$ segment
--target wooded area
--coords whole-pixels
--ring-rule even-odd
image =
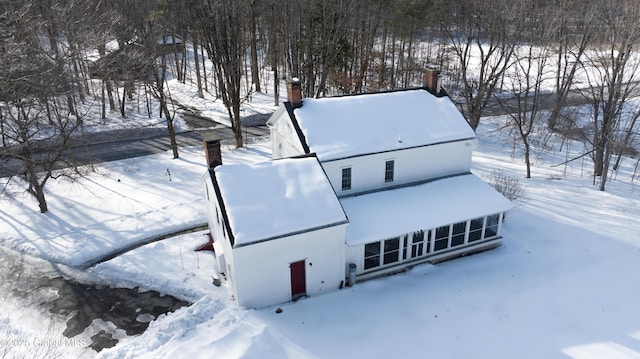
[[[637,155],[637,120],[640,110],[626,107],[630,98],[638,96],[638,47],[640,43],[640,7],[636,0],[566,0],[517,2],[502,0],[194,0],[183,1],[89,0],[0,0],[0,125],[2,158],[20,159],[24,165],[23,176],[29,192],[38,199],[42,213],[47,211],[43,189],[48,179],[61,175],[72,177],[81,175],[66,150],[80,134],[84,116],[106,116],[107,110],[127,117],[126,104],[143,89],[144,96],[152,96],[167,124],[174,155],[179,157],[166,82],[169,75],[181,82],[196,85],[201,97],[207,91],[222,100],[228,111],[238,147],[242,146],[241,107],[254,91],[271,92],[277,105],[281,79],[299,77],[306,97],[316,97],[420,86],[424,67],[435,64],[441,69],[443,84],[475,131],[490,107],[500,107],[511,116],[505,127],[523,147],[528,178],[531,174],[531,133],[550,130],[589,145],[587,155],[593,159],[594,182],[604,191],[611,164],[618,166],[622,154]],[[580,122],[565,106],[571,93],[580,95],[593,109],[590,123]],[[101,102],[100,113],[85,113],[79,110],[88,100]],[[589,83],[576,84],[576,75],[585,72]],[[70,166],[66,171],[53,171],[62,160]],[[552,82],[552,91],[542,84]],[[623,114],[632,120],[621,121]]]

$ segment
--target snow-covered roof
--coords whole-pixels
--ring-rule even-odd
[[[315,152],[320,161],[325,161],[360,155],[407,148],[463,139],[475,138],[475,134],[469,126],[464,118],[448,97],[438,98],[422,88],[399,91],[317,99],[305,98],[301,107],[295,109],[294,113],[311,153]]]
[[[489,185],[473,174],[468,174],[436,180],[418,185],[345,198],[341,202],[350,222],[347,227],[346,236],[348,245],[357,245],[393,237],[421,229],[427,229],[480,217],[505,211],[512,208],[513,204]]]
[[[215,168],[215,175],[226,209],[230,227],[233,232],[236,247],[267,240],[322,227],[346,223],[347,219],[333,189],[316,157],[284,159],[249,165],[241,164],[219,166]]]

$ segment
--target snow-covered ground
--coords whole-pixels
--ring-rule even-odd
[[[279,306],[284,312],[277,314],[274,307],[248,311],[234,306],[223,290],[205,282],[199,290],[209,292],[191,306],[153,322],[145,334],[100,353],[101,357],[112,358],[141,356],[152,357],[187,356],[191,357],[300,358],[385,358],[389,357],[490,358],[640,358],[640,240],[640,188],[631,179],[634,162],[628,158],[607,192],[600,192],[591,185],[592,180],[579,162],[566,168],[549,166],[561,162],[565,155],[559,152],[555,160],[552,152],[539,160],[532,179],[520,182],[527,188],[524,203],[509,213],[503,228],[504,242],[498,249],[436,265],[420,265],[403,274],[359,283],[353,287]],[[479,146],[474,157],[474,173],[490,178],[493,169],[500,168],[510,175],[521,177],[524,171],[520,161],[511,159],[506,139],[490,131],[497,123],[488,122],[481,128]],[[166,271],[155,263],[134,269],[124,263],[139,263],[143,252],[134,251],[98,267],[102,272],[136,277],[145,273]],[[157,250],[145,249],[144,258],[174,256],[183,246],[179,238]],[[177,274],[175,279],[158,288],[179,288],[182,278]]]
[[[224,284],[216,288],[212,283],[213,255],[192,250],[207,240],[203,232],[188,234],[144,246],[90,269],[90,275],[120,285],[141,286],[195,302],[190,306],[154,320],[142,336],[125,338],[116,347],[99,352],[98,357],[111,358],[136,357],[311,358],[377,358],[400,357],[474,358],[640,358],[640,187],[637,178],[632,179],[636,159],[626,159],[603,193],[593,186],[589,160],[580,160],[553,167],[583,150],[574,144],[569,155],[551,140],[553,147],[537,148],[532,179],[520,181],[526,190],[522,203],[508,214],[503,227],[504,244],[497,249],[435,265],[420,265],[403,274],[359,283],[353,287],[281,305],[282,313],[275,313],[276,306],[252,311],[237,307]],[[201,178],[206,167],[202,148],[185,148],[177,161],[168,153],[100,164],[96,172],[78,183],[51,181],[47,186],[50,213],[39,215],[35,202],[14,182],[0,194],[0,245],[65,265],[79,265],[110,252],[161,234],[207,222]],[[523,178],[525,168],[519,156],[512,157],[512,141],[502,132],[496,133],[502,118],[486,118],[478,130],[479,142],[473,158],[473,172],[487,180],[496,168],[513,177]],[[37,331],[28,320],[22,323],[10,314],[22,310],[16,301],[0,306],[0,349],[0,357],[13,355],[5,340],[56,335]],[[249,163],[268,159],[271,147],[267,139],[239,150],[224,149],[224,163]]]

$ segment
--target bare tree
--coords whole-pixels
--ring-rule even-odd
[[[27,192],[37,200],[41,212],[46,213],[48,209],[45,193],[45,187],[49,179],[64,176],[75,178],[83,174],[73,159],[73,152],[68,151],[81,124],[81,118],[69,102],[71,94],[69,76],[59,54],[52,54],[49,48],[43,47],[43,37],[46,20],[34,13],[28,4],[12,3],[3,3],[4,14],[0,28],[2,39],[2,47],[0,63],[0,135],[2,139],[0,150],[0,155],[4,160],[18,162],[20,166],[18,173],[27,186]]]
[[[262,10],[260,6],[261,2],[255,0],[251,0],[250,5],[249,4],[251,10],[250,15],[247,21],[249,22],[250,51],[251,63],[251,78],[253,86],[255,86],[255,91],[260,92],[261,90],[261,84],[259,74],[258,49],[258,34],[257,30],[258,16],[258,12]]]
[[[375,66],[375,61],[376,53],[374,49],[378,34],[384,14],[388,10],[383,1],[372,1],[367,3],[369,5],[361,7],[364,13],[357,23],[351,25],[350,31],[351,35],[352,61],[347,61],[347,66],[345,70],[347,82],[341,84],[347,93],[357,93],[362,92],[369,87],[375,87],[374,77],[370,76]]]
[[[520,4],[504,0],[487,1],[481,0],[460,1],[445,2],[442,6],[446,9],[442,17],[443,25],[443,30],[450,44],[449,48],[458,65],[462,83],[461,96],[463,100],[462,111],[474,131],[480,123],[480,119],[499,86],[508,67],[515,48],[514,35],[521,20],[518,16]]]
[[[634,1],[624,0],[613,0],[600,3],[596,25],[602,34],[585,60],[585,72],[588,76],[589,88],[581,90],[586,100],[591,104],[592,112],[592,121],[591,125],[594,169],[594,177],[600,177],[600,190],[605,191],[612,156],[616,150],[616,145],[620,140],[619,132],[621,116],[625,103],[633,96],[638,93],[638,71],[640,67],[640,59],[637,55],[637,50],[640,43],[640,24],[637,20],[640,15],[640,9]]]
[[[621,162],[624,155],[638,155],[639,150],[634,147],[634,139],[638,138],[640,123],[637,119],[640,119],[640,104],[636,103],[632,105],[628,102],[630,108],[624,111],[623,117],[626,122],[623,127],[622,134],[617,142],[616,151],[617,153],[613,168],[614,172],[618,170]]]
[[[177,142],[175,129],[173,123],[173,117],[168,107],[168,103],[170,100],[165,89],[165,85],[167,76],[167,69],[166,56],[162,55],[155,57],[153,64],[155,65],[151,70],[152,76],[148,82],[153,96],[159,101],[161,110],[164,115],[169,136],[174,159],[179,157],[178,145]],[[166,42],[163,39],[163,44]]]
[[[592,2],[580,0],[562,0],[552,5],[556,11],[549,10],[546,14],[553,26],[557,30],[552,38],[553,42],[557,47],[555,84],[555,96],[548,120],[548,125],[550,129],[554,130],[572,87],[576,73],[580,68],[585,52],[597,29],[592,24],[598,8],[597,2]]]
[[[246,31],[243,20],[248,12],[248,2],[244,0],[237,1],[229,0],[214,0],[205,2],[192,1],[188,2],[192,17],[195,21],[195,27],[201,32],[203,39],[203,44],[214,67],[218,88],[224,104],[227,109],[234,134],[236,147],[243,147],[240,109],[243,99],[242,76],[244,75],[243,66],[246,47]],[[245,93],[250,89],[244,89]]]
[[[552,72],[548,63],[552,50],[552,45],[550,36],[554,31],[554,24],[547,19],[547,8],[535,2],[531,2],[523,15],[527,20],[526,31],[520,32],[521,42],[514,51],[512,64],[504,80],[504,89],[509,95],[496,99],[508,116],[507,126],[516,133],[518,139],[524,147],[524,159],[526,166],[526,178],[531,178],[531,151],[530,136],[541,129],[537,126],[541,121],[541,109],[549,94],[544,91],[544,82],[552,79]]]
[[[123,22],[116,28],[127,29],[127,34],[122,33],[118,35],[122,42],[121,47],[99,61],[102,73],[108,74],[108,78],[117,80],[124,84],[121,112],[125,116],[124,107],[125,91],[131,96],[136,82],[144,83],[153,97],[158,100],[160,109],[160,117],[165,117],[169,139],[174,158],[180,158],[174,125],[174,117],[169,109],[171,101],[166,85],[168,68],[167,57],[175,54],[178,41],[182,45],[181,41],[177,39],[175,31],[171,29],[170,24],[179,23],[173,20],[181,17],[176,15],[176,11],[180,8],[172,8],[165,4],[157,4],[125,0],[121,0],[118,9],[121,13],[118,19]],[[176,64],[176,70],[181,72],[180,66]]]

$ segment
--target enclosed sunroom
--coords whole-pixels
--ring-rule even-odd
[[[436,262],[498,246],[501,240],[500,231],[505,212],[512,207],[512,203],[472,173],[429,181],[415,185],[349,197],[342,198],[341,202],[350,220],[346,235],[346,256],[347,264],[355,264],[357,278],[361,279],[399,270],[421,262]]]

